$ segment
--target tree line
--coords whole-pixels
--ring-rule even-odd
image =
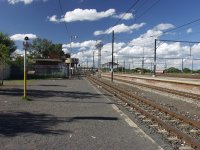
[[[8,64],[10,66],[11,70],[11,78],[21,78],[22,75],[23,77],[23,56],[21,55],[13,55],[17,48],[14,41],[10,39],[9,35],[4,33],[0,32],[0,61],[1,69],[3,68],[4,70],[4,64]],[[66,55],[62,49],[62,44],[56,43],[54,43],[48,39],[36,38],[37,39],[33,39],[29,44],[27,56],[28,60],[33,59],[45,59],[49,58],[50,59],[62,59],[64,62],[65,58],[69,58],[71,56],[67,53]],[[30,63],[31,63],[31,61],[27,61]]]
[[[42,58],[63,59],[70,56],[68,55],[70,54],[65,54],[63,50],[62,49],[62,44],[53,43],[53,42],[49,40],[44,38],[45,39],[39,38],[35,38],[37,39],[33,39],[29,46],[28,51],[28,57],[37,59],[38,58]],[[11,55],[17,48],[14,41],[10,39],[9,35],[4,33],[0,32],[0,59],[7,62],[10,60],[11,60]]]

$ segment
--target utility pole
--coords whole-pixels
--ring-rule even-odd
[[[182,60],[182,73],[184,68],[183,69],[184,64],[183,66],[184,61],[183,63],[183,57]]]
[[[96,51],[93,51],[93,68],[92,71],[94,76],[94,67],[95,69],[94,64],[94,52]]]
[[[144,47],[143,45],[143,50],[142,63],[142,75],[144,72]]]
[[[113,60],[115,59],[113,59],[114,45],[114,29],[112,32],[112,62],[111,75],[111,80],[113,83]]]
[[[25,42],[23,42],[24,48],[24,92],[23,99],[27,99],[27,74],[26,59],[26,54],[28,46],[29,46],[28,43],[29,38],[27,36],[24,38]]]
[[[103,47],[103,43],[101,42],[99,42],[96,46],[96,47],[98,50],[98,78],[101,78],[101,48]]]
[[[193,75],[193,56],[192,59],[192,67],[191,72]]]
[[[156,48],[157,44],[156,46],[157,42],[157,39],[155,39],[155,43],[154,52],[154,72],[153,76],[156,77],[156,52],[157,46]]]
[[[125,59],[124,62],[124,73],[126,73],[125,64]]]
[[[118,68],[118,64],[119,66],[118,61],[118,57],[117,59],[117,73],[119,73]]]
[[[88,70],[88,58],[87,60],[87,72]]]
[[[73,37],[75,39],[78,37],[76,36],[70,36],[70,57],[69,70],[69,78],[71,78],[72,72],[71,64],[72,60],[71,56],[72,50],[72,41]]]

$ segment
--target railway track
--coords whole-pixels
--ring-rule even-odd
[[[126,79],[125,79],[119,75],[115,75],[114,79],[119,81],[135,85],[147,88],[152,89],[159,91],[168,93],[184,97],[193,99],[200,100],[200,95],[192,93],[185,92],[176,90],[169,89],[161,87],[159,87],[151,85],[144,84],[128,80],[127,79],[127,78],[131,79],[133,77],[126,77]],[[103,76],[101,77],[110,78],[110,76],[106,75],[101,75]]]
[[[160,105],[151,101],[151,100],[143,98],[133,94],[128,91],[127,90],[110,83],[100,80],[97,79],[93,77],[88,77],[89,80],[97,85],[101,86],[104,89],[108,92],[114,95],[118,98],[123,101],[129,106],[133,108],[138,117],[148,124],[151,128],[156,128],[158,132],[167,135],[168,139],[169,140],[173,142],[171,143],[176,143],[176,146],[180,148],[182,146],[189,146],[194,149],[199,150],[200,150],[200,123],[187,117],[172,111],[167,108]]]

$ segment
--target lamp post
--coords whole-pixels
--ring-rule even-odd
[[[23,98],[26,99],[27,99],[27,75],[26,60],[26,55],[27,49],[29,45],[28,41],[29,39],[27,36],[23,39],[26,41],[23,42],[24,50],[24,93]]]

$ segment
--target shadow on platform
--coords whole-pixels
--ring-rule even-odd
[[[0,135],[8,136],[9,137],[16,136],[19,134],[25,133],[44,134],[63,134],[68,132],[70,131],[62,130],[55,130],[49,128],[60,123],[66,122],[70,121],[62,118],[58,118],[51,115],[43,114],[35,114],[27,112],[17,112],[15,113],[1,113],[0,116]]]
[[[77,121],[81,120],[94,121],[100,120],[105,121],[116,121],[119,119],[115,117],[90,116],[86,116],[66,117],[56,117],[52,115],[46,114],[37,114],[26,112],[16,112],[14,113],[1,113],[0,116],[0,135],[6,136],[8,137],[12,137],[27,133],[32,134],[39,134],[44,135],[48,134],[59,135],[68,133],[72,133],[72,132],[65,129],[67,127],[66,123]],[[55,126],[62,123],[65,123],[62,127],[65,128],[62,130],[56,130],[54,126]]]
[[[66,97],[74,99],[83,99],[98,98],[102,95],[88,92],[83,92],[67,91],[45,90],[38,90],[34,89],[36,90],[27,90],[27,95],[28,95],[30,99],[35,98],[41,98],[58,97]],[[17,88],[11,88],[7,89],[0,89],[0,95],[13,96],[22,96],[23,94],[23,89]]]

